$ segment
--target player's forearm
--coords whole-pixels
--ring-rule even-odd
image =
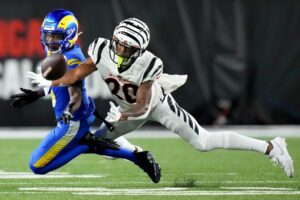
[[[69,105],[72,105],[72,107],[69,106],[69,110],[72,114],[80,108],[82,100],[82,97],[81,88],[74,86],[70,86],[68,89],[70,97],[70,100]]]
[[[144,83],[140,86],[140,87],[137,92],[136,98],[136,102],[133,107],[132,107],[128,110],[124,112],[121,112],[121,115],[120,120],[136,120],[145,119],[148,115],[150,112],[150,110],[152,102],[152,89],[153,81],[149,81]]]
[[[149,112],[149,104],[136,104],[135,106],[128,110],[124,112],[121,112],[120,122],[121,121],[128,120],[128,119],[132,120],[136,120],[143,119],[147,117]]]
[[[63,77],[57,80],[52,81],[52,86],[58,86],[71,85],[75,83],[76,81],[80,80],[79,77],[76,76],[76,74],[75,70],[70,70],[66,72]]]

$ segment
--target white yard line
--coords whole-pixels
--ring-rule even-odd
[[[243,135],[254,137],[274,137],[278,136],[285,137],[300,137],[300,126],[294,125],[280,125],[276,126],[225,126],[221,127],[207,126],[203,127],[210,131],[226,131],[231,130],[239,133]],[[0,129],[0,139],[8,138],[12,139],[17,138],[27,139],[38,138],[43,138],[53,127],[20,127],[16,128],[12,127],[4,127]],[[131,133],[126,135],[126,137],[133,138],[178,138],[178,136],[170,131],[160,126],[145,126]]]
[[[101,196],[112,195],[126,195],[131,196],[135,195],[144,196],[162,196],[166,195],[171,196],[189,196],[193,195],[204,196],[209,196],[232,195],[299,195],[300,191],[296,191],[295,189],[289,188],[281,188],[261,187],[263,188],[255,187],[244,187],[238,188],[240,187],[235,187],[236,190],[231,190],[234,188],[230,188],[230,191],[224,190],[215,190],[211,191],[207,190],[203,191],[199,190],[193,190],[190,188],[170,187],[156,188],[134,189],[112,189],[100,187],[93,187],[89,188],[85,187],[27,187],[25,188],[19,188],[20,191],[31,192],[35,191],[36,192],[70,192],[76,195],[97,195]]]
[[[28,172],[8,172],[0,171],[0,179],[43,179],[69,178],[102,178],[105,176],[101,175],[90,174],[86,175],[74,175],[66,173],[57,173],[55,172],[44,175],[39,175]]]
[[[285,188],[279,187],[281,188],[275,187],[276,188],[270,187],[221,187],[221,189],[230,190],[268,190],[283,191],[291,191],[296,189],[290,188]]]
[[[140,191],[142,192],[118,192],[113,191],[111,192],[89,192],[83,193],[85,192],[74,193],[72,194],[79,195],[89,195],[104,196],[119,195],[132,196],[136,195],[141,196],[222,196],[226,195],[229,196],[254,195],[299,195],[300,191],[283,191],[279,192],[269,191],[229,191],[231,192],[225,191],[187,191],[175,192],[171,191],[165,192],[151,192],[151,193]]]

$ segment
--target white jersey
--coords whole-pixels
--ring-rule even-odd
[[[132,65],[126,70],[120,73],[118,70],[117,64],[113,62],[110,56],[110,41],[106,39],[102,38],[97,38],[94,42],[90,44],[88,52],[89,55],[95,64],[100,74],[103,79],[107,84],[112,94],[113,98],[121,108],[121,110],[126,110],[132,106],[136,101],[136,93],[139,87],[142,83],[150,80],[155,81],[159,78],[163,71],[163,64],[160,58],[156,57],[150,51],[145,51],[142,55],[138,57]],[[154,106],[159,99],[160,92],[161,88],[157,86],[159,84],[155,82],[153,89],[153,93],[158,95],[152,95],[153,97],[151,101],[153,106]]]

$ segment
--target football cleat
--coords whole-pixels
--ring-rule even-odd
[[[134,145],[135,150],[134,151],[135,153],[140,152],[144,151],[143,150],[140,146]]]
[[[99,149],[103,149],[107,148],[110,149],[117,150],[119,149],[119,145],[114,141],[109,139],[104,139],[98,138],[93,134],[89,132],[88,132],[84,138],[82,140],[81,138],[81,143],[85,144],[89,146],[93,146],[99,148]]]
[[[135,155],[138,160],[138,162],[136,163],[139,167],[145,171],[154,183],[158,183],[160,181],[161,175],[161,169],[159,165],[155,160],[152,154],[153,153],[151,153],[147,151],[143,151],[141,152],[134,152]]]
[[[136,145],[134,145],[134,152],[133,150],[134,153],[138,152],[142,152],[144,150],[142,148]],[[102,156],[105,158],[109,160],[113,160],[120,159],[118,157],[106,156]]]
[[[270,141],[273,146],[273,149],[270,151],[269,156],[271,159],[275,164],[279,164],[283,169],[287,175],[290,178],[294,176],[294,172],[293,161],[289,154],[287,149],[286,147],[287,145],[284,138],[276,137],[276,138]]]

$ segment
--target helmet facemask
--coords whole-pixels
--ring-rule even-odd
[[[47,46],[47,50],[53,52],[53,53],[62,51],[61,50],[61,47],[65,39],[65,34],[57,32],[54,32],[44,31],[42,32],[41,33],[41,40],[43,44],[44,44],[46,48]]]
[[[127,44],[126,45],[126,41],[122,42],[115,37],[113,37],[111,41],[110,48],[110,56],[113,62],[117,64],[118,68],[122,67],[126,67],[131,65],[142,53],[142,50],[136,46],[131,46]]]

